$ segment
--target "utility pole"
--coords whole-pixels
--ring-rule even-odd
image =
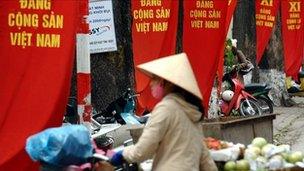
[[[91,71],[90,62],[89,39],[89,30],[87,18],[88,16],[88,1],[84,1],[86,2],[81,2],[80,7],[80,14],[85,14],[81,16],[80,15],[81,24],[79,28],[78,32],[76,36],[76,44],[77,78],[77,102],[79,119],[80,123],[85,125],[91,132],[91,127],[90,125],[92,113],[91,94]]]

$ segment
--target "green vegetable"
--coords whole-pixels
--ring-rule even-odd
[[[224,64],[226,68],[229,71],[227,72],[231,71],[232,67],[234,64],[234,55],[232,51],[232,41],[233,40],[229,39],[226,41],[225,48],[225,53],[224,51],[225,57]]]

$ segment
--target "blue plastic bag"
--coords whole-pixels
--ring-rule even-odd
[[[37,161],[41,161],[50,164],[58,166],[78,165],[87,162],[87,159],[93,155],[93,149],[92,144],[90,138],[90,134],[86,127],[82,125],[69,125],[64,127],[54,128],[50,128],[31,136],[27,138],[26,146],[26,150],[32,160]]]

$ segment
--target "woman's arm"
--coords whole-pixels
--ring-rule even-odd
[[[202,144],[203,148],[202,149],[202,154],[200,164],[200,171],[217,171],[218,169],[214,161],[211,157],[209,151],[204,142]]]
[[[159,145],[167,131],[170,123],[170,113],[164,105],[160,105],[155,107],[155,108],[152,112],[147,124],[141,136],[136,144],[132,146],[126,147],[123,152],[123,155],[125,159],[129,162],[141,162],[150,158],[152,158],[156,151]]]
[[[246,58],[246,57],[242,51],[237,49],[236,47],[232,47],[233,54],[236,56],[237,56],[238,63],[239,63],[241,68],[245,68],[252,63]]]

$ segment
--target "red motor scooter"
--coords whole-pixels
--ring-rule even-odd
[[[222,99],[220,103],[221,113],[225,116],[229,116],[233,109],[238,111],[239,112],[241,116],[246,116],[261,115],[262,113],[261,107],[260,107],[255,98],[244,90],[244,86],[237,78],[238,71],[240,70],[240,66],[236,66],[229,72],[224,75],[223,80],[223,81],[227,81],[231,88],[231,90],[225,90],[222,94]]]

